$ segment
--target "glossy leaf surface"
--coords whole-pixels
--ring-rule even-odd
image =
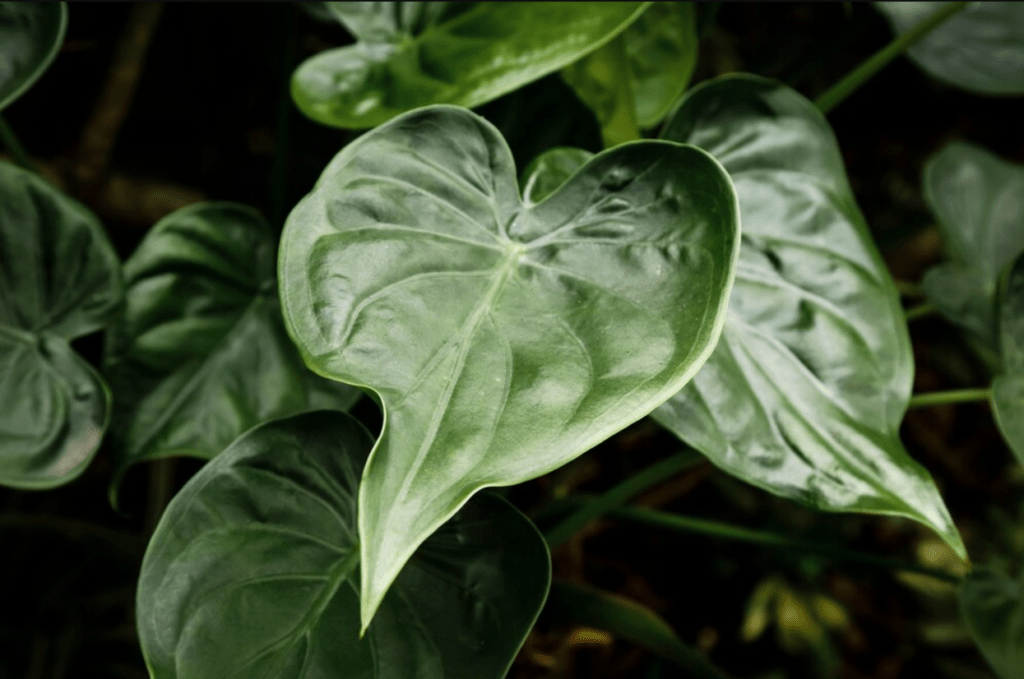
[[[321,411],[264,424],[241,437],[190,480],[166,510],[146,553],[139,584],[137,621],[144,654],[154,679],[353,677],[372,679],[501,679],[543,606],[551,574],[546,546],[533,525],[507,502],[491,495],[479,495],[428,539],[404,568],[364,637],[360,640],[358,567],[357,487],[372,440],[367,431],[344,413]]]
[[[655,2],[613,42],[563,69],[563,76],[584,102],[592,108],[605,131],[606,144],[610,146],[623,140],[617,138],[625,126],[632,125],[635,139],[635,127],[650,128],[660,123],[689,82],[697,61],[698,42],[694,7],[692,2]]]
[[[125,265],[126,300],[124,316],[108,335],[107,369],[114,391],[119,423],[120,471],[139,461],[177,454],[210,459],[246,430],[266,420],[320,408],[346,409],[360,394],[355,388],[319,377],[307,369],[284,328],[276,291],[275,248],[270,228],[255,209],[232,203],[202,203],[173,212],[154,226]]]
[[[0,404],[0,483],[23,488],[49,488],[70,480],[83,471],[97,449],[109,418],[109,395],[101,378],[68,346],[70,340],[97,330],[107,323],[123,293],[120,264],[98,220],[85,208],[32,173],[0,161]]]
[[[961,612],[973,638],[986,659],[1001,679],[1024,679],[1024,576],[1014,579],[992,567],[979,567],[974,569],[961,586],[960,597]]]
[[[772,492],[822,510],[868,512],[909,516],[933,528],[963,556],[963,546],[929,474],[906,453],[897,433],[910,396],[913,364],[906,326],[895,287],[872,242],[846,179],[839,148],[827,123],[811,102],[782,84],[752,76],[718,78],[689,92],[663,134],[668,139],[696,144],[716,156],[733,177],[740,203],[743,232],[735,283],[721,340],[707,363],[687,387],[654,412],[654,418],[733,475]]]
[[[695,148],[655,140],[628,144],[594,157],[559,190],[537,205],[523,207],[510,150],[490,123],[463,109],[438,105],[413,112],[367,134],[344,149],[328,166],[315,188],[289,215],[282,240],[280,279],[286,325],[310,365],[323,374],[377,391],[384,405],[385,427],[369,462],[360,493],[364,625],[397,572],[416,546],[481,487],[517,484],[555,469],[644,415],[683,385],[704,361],[719,333],[738,243],[735,197],[728,177],[711,157]]]
[[[1009,269],[1001,303],[1000,319],[1001,353],[1005,372],[994,380],[992,387],[992,406],[997,424],[1009,446],[1019,461],[1024,465],[1024,252]]]
[[[981,147],[954,141],[929,159],[925,166],[923,181],[926,201],[936,217],[952,261],[935,266],[926,273],[922,284],[927,297],[947,319],[970,330],[992,347],[996,348],[995,299],[1000,274],[1024,248],[1024,167],[1003,161]]]
[[[396,3],[335,3],[335,11],[360,41],[354,45],[324,52],[305,61],[294,73],[292,83],[292,97],[305,115],[319,122],[337,127],[366,128],[378,125],[405,111],[430,104],[445,103],[471,107],[487,102],[567,65],[614,37],[645,9],[646,3],[609,2],[589,4],[566,2]]]
[[[35,82],[52,62],[62,44],[67,24],[67,7],[65,2],[0,2],[0,111],[15,100]]]
[[[929,75],[948,84],[976,93],[992,95],[1024,95],[1024,2],[972,2],[909,48],[907,55]],[[942,2],[875,2],[897,34],[903,34],[942,7]]]

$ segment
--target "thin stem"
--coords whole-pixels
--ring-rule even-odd
[[[904,313],[907,321],[912,321],[935,313],[937,310],[935,306],[928,302],[925,302],[906,309]]]
[[[900,295],[904,297],[923,297],[924,293],[922,287],[919,283],[896,279],[894,282],[896,288]]]
[[[173,489],[175,474],[176,458],[162,458],[154,461],[149,467],[149,482],[144,521],[147,535],[152,535],[174,493]]]
[[[886,65],[952,16],[966,7],[969,2],[952,2],[942,6],[939,10],[921,21],[905,33],[897,37],[893,41],[873,55],[819,97],[815,103],[822,113],[828,113],[855,91]]]
[[[17,136],[1,114],[0,117],[0,138],[5,146],[10,152],[16,164],[26,169],[31,170],[33,169],[28,157]]]
[[[907,408],[915,408],[940,405],[989,400],[991,393],[991,388],[974,388],[966,389],[932,392],[917,394],[912,397]]]
[[[819,553],[837,560],[849,561],[882,568],[920,573],[952,583],[960,583],[960,578],[952,573],[918,564],[812,542],[793,539],[785,536],[696,518],[680,516],[654,510],[629,508],[619,508],[609,511],[609,517],[650,525],[679,532],[694,533],[766,546]]]
[[[705,459],[694,450],[686,450],[659,462],[620,483],[602,495],[582,506],[545,533],[545,539],[552,550],[579,531],[590,522],[642,492],[648,488],[676,475]]]

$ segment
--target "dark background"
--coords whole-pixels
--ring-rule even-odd
[[[318,51],[350,42],[341,26],[319,22],[295,5],[174,3],[160,11],[143,62],[136,53],[127,64],[141,69],[133,100],[119,92],[127,113],[97,175],[83,181],[80,173],[90,120],[118,55],[118,41],[138,28],[139,9],[129,4],[73,4],[65,45],[48,73],[4,114],[41,170],[100,215],[122,257],[129,256],[149,226],[173,209],[204,198],[255,204],[279,229],[289,208],[310,189],[329,159],[357,134],[306,121],[288,98],[288,77],[299,62]],[[602,521],[554,553],[555,576],[595,585],[641,601],[663,615],[680,635],[737,677],[811,678],[992,677],[958,619],[953,588],[804,554]],[[123,494],[127,516],[117,515],[106,502],[112,460],[104,448],[84,476],[57,491],[27,492],[0,489],[0,678],[146,677],[133,622],[135,582],[146,541],[147,467],[131,470]],[[1008,160],[1024,164],[1024,99],[985,98],[944,87],[901,57],[830,114],[856,196],[895,277],[912,282],[942,256],[942,244],[921,195],[920,174],[925,159],[952,139],[973,140]],[[777,78],[814,98],[892,38],[886,23],[869,5],[857,3],[699,3],[701,51],[695,82],[737,69]],[[910,452],[932,472],[976,561],[1024,547],[1020,512],[1024,477],[996,432],[986,403],[911,411],[902,432]],[[817,514],[733,480],[705,463],[639,498],[642,505],[942,565],[944,552],[927,531],[905,520]],[[506,135],[520,168],[542,151],[560,144],[600,151],[600,133],[592,116],[555,74],[477,109]],[[510,677],[678,677],[677,671],[630,644],[542,619],[513,668]],[[511,497],[528,513],[568,491],[598,492],[682,446],[650,421],[641,421],[554,474],[512,490]],[[754,642],[738,636],[752,591],[771,576],[797,601],[809,602],[819,594],[840,604],[849,620],[815,647],[797,648],[777,620]],[[987,385],[989,377],[955,330],[932,316],[912,323],[919,391]],[[76,341],[75,347],[98,365],[102,334]],[[177,487],[200,466],[186,459],[175,464]],[[366,402],[357,411],[373,427],[380,419]]]

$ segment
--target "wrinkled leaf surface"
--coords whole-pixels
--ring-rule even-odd
[[[952,261],[935,266],[926,273],[923,283],[926,296],[947,319],[972,331],[992,348],[996,348],[995,299],[1000,273],[1024,248],[1024,167],[1003,161],[981,147],[961,142],[953,142],[929,159],[925,166],[923,181],[926,201],[936,217]]]
[[[721,339],[708,362],[687,387],[655,411],[653,417],[729,473],[772,492],[822,510],[868,512],[909,516],[935,529],[963,556],[963,546],[929,474],[905,452],[897,433],[910,396],[913,365],[907,330],[895,287],[874,246],[847,182],[839,149],[828,124],[812,103],[784,85],[753,76],[732,76],[714,80],[689,92],[662,135],[670,140],[693,143],[715,155],[732,176],[740,202],[743,232],[736,278]]]
[[[120,263],[98,220],[84,207],[32,173],[0,161],[0,405],[0,484],[29,488],[48,488],[69,481],[83,471],[98,447],[109,418],[109,392],[97,374],[67,343],[72,339],[93,332],[108,322],[123,294]]]
[[[1024,95],[1024,2],[972,2],[909,48],[907,55],[929,75],[948,84],[973,92],[990,95]],[[938,10],[945,3],[939,2],[875,2],[898,35],[904,33]]]
[[[365,636],[360,640],[358,565],[357,487],[372,439],[360,425],[343,413],[322,411],[264,424],[243,436],[201,470],[172,501],[155,532],[144,559],[138,593],[138,626],[144,654],[154,679],[357,677],[361,679],[501,679],[543,606],[551,570],[544,541],[531,523],[503,499],[485,494],[476,497],[423,544],[402,571]]]
[[[63,2],[0,2],[0,111],[18,98],[36,81],[52,62],[62,44],[67,24],[67,5]]]
[[[1024,574],[1016,580],[992,567],[979,567],[974,569],[961,586],[960,597],[961,612],[973,638],[984,656],[1001,679],[1024,679]]]
[[[1024,254],[1021,254],[1009,270],[1001,303],[1000,318],[1001,351],[1005,372],[994,380],[992,387],[992,406],[996,421],[1004,438],[1019,461],[1024,465]]]
[[[276,288],[275,248],[270,228],[255,209],[234,203],[203,203],[178,210],[156,224],[125,264],[126,299],[124,316],[108,335],[107,371],[114,389],[121,471],[139,461],[172,455],[212,458],[243,432],[266,420],[320,408],[346,409],[359,395],[358,389],[319,377],[306,368],[284,329]]]
[[[376,126],[407,110],[431,104],[447,103],[473,107],[505,94],[575,61],[621,32],[646,8],[646,3],[501,2],[463,3],[336,3],[335,12],[358,38],[356,45],[326,51],[303,62],[292,77],[292,95],[298,107],[311,119],[336,127],[365,128]]]
[[[377,391],[384,405],[385,425],[364,476],[360,493],[364,625],[398,570],[418,544],[480,488],[516,484],[555,469],[646,414],[684,384],[701,365],[718,336],[738,242],[735,197],[728,178],[713,158],[696,148],[656,140],[628,144],[596,156],[555,193],[528,208],[520,200],[512,157],[500,134],[486,121],[463,109],[438,105],[412,112],[361,137],[332,160],[313,191],[289,215],[282,240],[280,279],[285,322],[309,364],[323,374]]]

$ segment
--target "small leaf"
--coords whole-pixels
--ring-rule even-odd
[[[960,590],[960,608],[968,628],[983,655],[1001,679],[1024,679],[1024,574],[1016,580],[991,567],[976,567],[965,580]]]
[[[23,488],[50,488],[72,480],[84,470],[98,447],[109,419],[109,392],[97,374],[67,343],[107,325],[123,294],[120,263],[98,220],[84,207],[32,173],[0,161],[0,404],[0,484]]]
[[[614,594],[589,587],[556,581],[552,585],[545,613],[556,620],[596,627],[636,644],[674,663],[694,679],[728,679],[725,674],[694,648],[682,642],[668,623],[650,609],[637,602]]]
[[[604,132],[607,147],[637,137],[636,127],[650,128],[660,123],[689,82],[696,64],[698,43],[693,2],[655,2],[615,40],[562,70],[562,75],[583,101],[594,110]]]
[[[352,677],[371,679],[502,679],[544,603],[550,576],[549,558],[543,540],[531,523],[503,499],[485,494],[473,499],[419,548],[398,578],[365,636],[360,640],[356,487],[373,439],[359,424],[343,413],[323,411],[264,424],[240,438],[197,473],[169,505],[146,551],[139,584],[137,620],[144,654],[153,679]]]
[[[1000,274],[1024,249],[1024,205],[1024,167],[1003,161],[982,148],[962,142],[953,142],[929,159],[925,166],[923,180],[926,201],[934,214],[953,261],[941,264],[926,273],[923,282],[925,295],[948,320],[972,331],[990,347],[996,348],[995,299]]]
[[[754,76],[722,77],[691,90],[662,135],[671,140],[696,144],[716,156],[732,176],[740,200],[743,235],[737,272],[722,337],[708,362],[687,387],[654,412],[653,417],[728,473],[767,490],[822,510],[905,515],[933,528],[962,556],[966,552],[929,473],[908,455],[897,434],[910,397],[913,365],[907,330],[897,291],[871,239],[846,179],[839,148],[825,119],[810,101],[783,85]]]
[[[520,199],[511,152],[495,128],[466,110],[439,105],[412,112],[360,137],[331,161],[314,190],[290,213],[282,239],[280,279],[285,322],[308,363],[319,373],[376,390],[385,410],[385,426],[365,472],[360,492],[364,626],[399,569],[419,543],[482,487],[518,484],[559,467],[646,414],[689,380],[715,344],[729,290],[738,238],[735,199],[729,179],[713,159],[697,148],[653,140],[628,144],[595,156],[559,190],[540,203],[526,208]]]
[[[232,203],[202,203],[176,211],[154,226],[125,265],[127,290],[124,316],[108,335],[107,372],[113,385],[118,413],[119,475],[132,463],[173,455],[187,455],[210,459],[251,426],[271,419],[317,408],[346,409],[359,395],[358,389],[319,377],[306,368],[285,330],[276,293],[275,251],[269,227],[255,209]]]
[[[303,62],[292,76],[292,97],[305,115],[327,125],[359,129],[373,127],[414,108],[441,102],[473,107],[499,97],[560,68],[602,45],[631,23],[646,8],[647,3],[611,2],[581,4],[570,2],[382,3],[339,3],[333,8],[360,40],[355,45],[326,51]]]
[[[993,383],[991,400],[996,422],[1004,438],[1020,463],[1024,466],[1024,252],[1009,269],[1000,306],[1000,321],[1001,349],[1005,373],[997,377]]]
[[[975,93],[993,95],[1024,95],[1024,2],[972,2],[909,48],[907,55],[929,75],[946,83]],[[903,34],[942,7],[943,2],[876,2],[875,6],[884,14],[897,34]]]
[[[0,2],[0,111],[23,94],[42,74],[54,59],[63,41],[67,23],[67,6],[65,2]]]
[[[530,207],[541,202],[562,185],[595,155],[585,150],[566,147],[557,147],[542,154],[531,162],[520,178],[524,205]]]

